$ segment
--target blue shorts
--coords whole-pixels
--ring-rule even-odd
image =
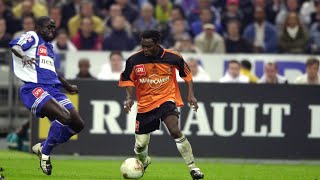
[[[61,92],[62,85],[51,85],[43,84],[29,83],[25,83],[20,89],[20,98],[23,103],[32,113],[38,117],[43,117],[40,113],[41,110],[44,104],[49,100],[53,98],[57,101],[67,109],[73,109],[74,107],[70,100],[68,99],[66,95]]]

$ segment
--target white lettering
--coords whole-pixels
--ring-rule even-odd
[[[253,137],[263,137],[267,136],[267,126],[265,125],[261,125],[260,133],[259,131],[256,131],[256,109],[260,106],[256,103],[243,103],[242,106],[244,109],[244,131],[242,132],[242,136]]]
[[[232,120],[232,126],[231,130],[227,131],[225,128],[225,108],[227,107],[227,103],[211,103],[211,107],[213,107],[213,116],[214,114],[213,121],[213,129],[216,134],[222,136],[226,137],[234,135],[237,131],[238,127],[238,108],[240,107],[240,103],[231,103],[230,105],[232,109],[232,115],[233,113]]]
[[[282,110],[284,111],[284,115],[290,115],[290,105],[286,104],[264,104],[263,107],[263,114],[266,115],[271,114],[270,119],[270,131],[268,135],[270,137],[284,137],[285,134],[282,131]]]
[[[311,122],[310,133],[308,134],[308,138],[320,138],[320,105],[310,105],[308,106],[311,111]]]
[[[95,134],[103,134],[107,133],[106,128],[105,130],[105,125],[107,126],[111,134],[122,134],[122,131],[116,119],[120,115],[121,111],[121,109],[120,104],[116,101],[109,101],[93,100],[89,103],[93,106],[93,126],[91,130],[90,128],[90,133]],[[105,114],[105,108],[108,107],[108,112],[109,113]]]
[[[192,125],[196,125],[198,128],[198,130],[196,134],[200,136],[208,136],[213,135],[213,132],[211,131],[207,115],[207,112],[206,114],[204,103],[198,102],[198,104],[199,108],[197,112],[193,111],[193,109],[192,108],[188,108],[190,109],[186,120],[186,123],[182,132],[186,135],[191,135],[192,133],[190,129]]]

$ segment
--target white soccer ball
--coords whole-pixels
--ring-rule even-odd
[[[137,179],[141,178],[144,174],[144,169],[143,165],[141,161],[135,158],[127,158],[122,164],[120,168],[122,175],[125,179]]]

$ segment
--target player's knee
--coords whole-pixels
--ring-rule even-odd
[[[170,133],[171,136],[175,139],[176,139],[182,136],[182,134],[181,130],[177,127],[169,129]]]
[[[81,120],[79,122],[78,128],[78,132],[77,133],[81,132],[83,130],[85,126],[84,122],[85,121]]]

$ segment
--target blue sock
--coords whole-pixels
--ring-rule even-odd
[[[72,136],[76,134],[73,130],[66,125],[61,124],[61,123],[56,120],[51,124],[51,125],[47,139],[43,142],[41,142],[42,149],[42,153],[49,156],[53,148],[57,145],[68,141]]]

